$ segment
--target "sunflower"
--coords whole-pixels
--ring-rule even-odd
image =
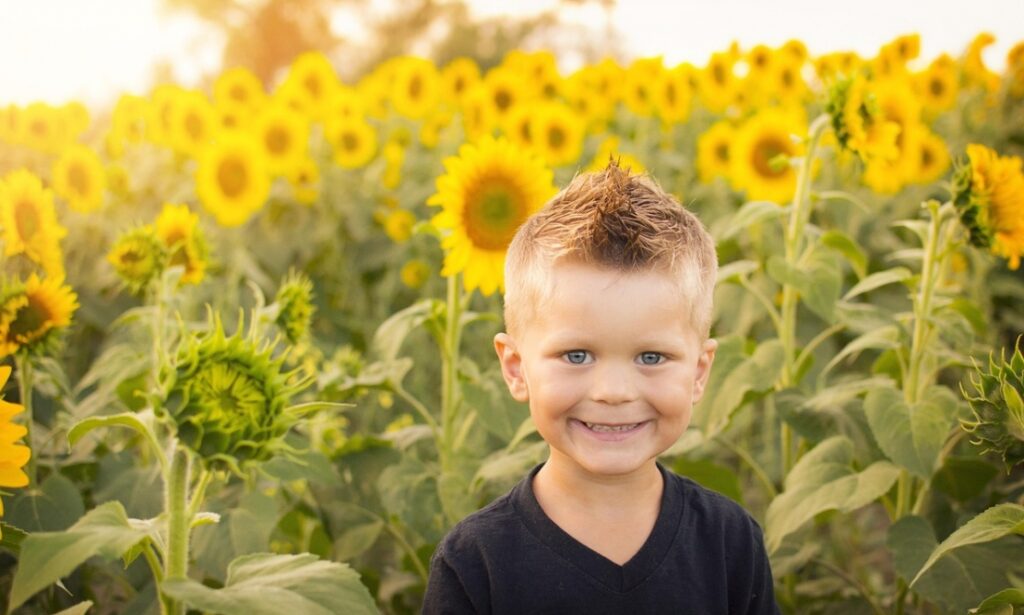
[[[967,149],[967,160],[959,164],[954,176],[954,201],[965,227],[969,230],[971,243],[979,247],[990,247],[994,253],[1007,259],[1011,269],[1017,269],[1024,254],[1024,175],[1021,158],[1016,156],[1001,156],[991,149],[977,144],[968,144]]]
[[[712,54],[707,65],[701,73],[700,85],[698,91],[699,96],[704,105],[709,109],[716,112],[721,112],[733,101],[736,78],[733,71],[734,61],[731,55],[725,52],[717,52]]]
[[[428,199],[428,204],[442,207],[443,211],[434,217],[433,224],[449,232],[441,242],[446,253],[442,276],[464,273],[464,286],[468,292],[478,288],[486,296],[504,287],[503,276],[504,261],[507,247],[518,227],[555,193],[551,172],[541,160],[503,140],[486,137],[477,144],[463,144],[458,155],[445,160],[446,173],[437,179],[437,193]]]
[[[27,170],[19,169],[6,176],[0,184],[0,226],[3,230],[4,256],[11,256],[22,254],[41,267],[48,277],[62,278],[64,274],[63,260],[59,242],[68,232],[57,221],[52,192],[44,188],[40,180]]]
[[[529,129],[534,148],[541,153],[550,166],[561,166],[571,164],[578,160],[582,149],[585,127],[569,107],[561,103],[550,103],[536,109]]]
[[[441,95],[441,85],[439,76],[436,68],[432,62],[422,58],[408,56],[400,59],[395,71],[391,92],[391,102],[394,108],[400,115],[413,119],[422,119],[436,107]]]
[[[917,145],[919,156],[919,162],[916,177],[911,180],[917,183],[931,183],[938,180],[947,171],[951,162],[946,143],[942,138],[922,125],[920,129],[921,133],[918,138],[913,140]]]
[[[491,101],[490,90],[485,84],[481,83],[471,89],[462,102],[462,122],[466,141],[472,142],[492,133],[498,118]]]
[[[422,124],[418,135],[420,143],[425,147],[429,149],[434,149],[439,144],[442,132],[452,123],[453,115],[452,111],[447,108],[438,108],[426,117]]]
[[[1024,96],[1024,40],[1014,45],[1008,52],[1006,58],[1006,73],[1010,83],[1009,88],[1012,95],[1016,97]]]
[[[986,66],[982,54],[985,48],[993,44],[996,39],[992,34],[985,32],[978,35],[971,41],[962,59],[962,66],[963,72],[969,84],[981,86],[990,91],[998,88],[999,77]]]
[[[168,266],[181,266],[185,269],[179,283],[186,284],[197,284],[203,279],[208,262],[208,247],[197,216],[185,204],[177,205],[165,203],[161,212],[155,222],[155,234],[169,252]]]
[[[334,93],[340,84],[336,73],[329,59],[320,52],[311,51],[304,53],[297,57],[290,67],[286,78],[280,88],[292,90],[300,94],[303,108],[310,116],[316,119],[323,119]]]
[[[189,157],[195,158],[205,147],[214,134],[220,124],[220,119],[216,111],[202,92],[189,90],[181,93],[171,111],[171,118],[169,138],[176,151]]]
[[[19,119],[18,141],[22,144],[39,151],[48,152],[57,152],[66,142],[63,121],[57,110],[44,103],[36,102],[28,105],[21,111]]]
[[[502,126],[502,133],[517,147],[528,149],[535,148],[533,127],[536,111],[534,105],[517,105],[507,114]]]
[[[658,113],[665,124],[683,123],[689,117],[692,94],[690,83],[693,76],[693,66],[684,63],[670,70],[663,71],[661,78],[657,83],[654,89],[654,103]]]
[[[293,198],[298,202],[304,205],[309,205],[315,202],[319,193],[320,175],[318,166],[311,158],[305,157],[287,174],[287,179],[292,189]]]
[[[124,94],[118,100],[113,110],[110,122],[110,128],[105,141],[107,152],[111,157],[118,158],[124,153],[125,146],[129,144],[135,145],[143,142],[146,136],[147,126],[152,120],[150,115],[151,108],[145,99],[134,95]]]
[[[254,109],[262,106],[266,98],[266,93],[258,77],[245,67],[235,67],[220,74],[215,81],[213,87],[213,96],[218,106],[224,103],[233,103],[249,109]]]
[[[236,132],[222,132],[201,154],[196,172],[197,193],[205,208],[223,226],[238,226],[245,222],[264,205],[270,190],[270,181],[261,147],[250,135]]]
[[[335,118],[327,127],[328,140],[333,144],[335,162],[340,166],[347,169],[356,169],[364,166],[372,160],[377,151],[377,132],[365,119],[361,118]]]
[[[460,57],[453,60],[441,69],[440,76],[442,97],[449,103],[459,103],[462,99],[480,80],[480,70],[476,62],[467,57]]]
[[[944,54],[933,60],[927,69],[915,76],[916,91],[926,111],[934,115],[953,108],[957,99],[959,87],[957,69],[953,59]]]
[[[796,171],[788,160],[802,154],[802,146],[794,142],[793,135],[800,135],[804,130],[804,125],[796,113],[777,108],[766,108],[745,121],[737,131],[729,152],[730,164],[730,178],[737,188],[746,190],[748,199],[773,201],[781,204],[788,203],[796,190]]]
[[[422,287],[429,278],[431,271],[430,267],[427,263],[420,259],[411,259],[404,264],[400,270],[399,276],[402,283],[409,288],[416,290]]]
[[[126,232],[119,236],[107,256],[107,261],[114,267],[115,271],[132,293],[141,294],[163,273],[168,263],[168,249],[149,224]]]
[[[413,227],[417,221],[415,215],[410,211],[403,209],[396,209],[389,213],[384,217],[382,222],[385,234],[394,242],[400,244],[405,243],[411,237]]]
[[[221,322],[216,318],[208,334],[187,336],[176,351],[172,364],[161,372],[159,399],[155,400],[157,412],[174,423],[180,443],[197,454],[205,467],[238,471],[245,462],[267,460],[280,445],[280,440],[301,415],[287,407],[291,398],[310,384],[310,378],[296,378],[296,373],[283,371],[284,355],[275,356],[272,345],[260,346],[253,331],[248,334],[240,328],[234,335],[226,336]]]
[[[854,152],[864,161],[870,161],[876,159],[891,160],[899,155],[897,140],[901,127],[898,123],[887,120],[881,111],[875,94],[868,89],[868,83],[861,75],[855,77],[839,79],[830,87],[827,108],[830,115],[833,129],[840,146]]]
[[[697,139],[697,165],[700,181],[704,183],[709,183],[717,177],[729,178],[730,168],[730,152],[735,134],[735,129],[729,120],[720,120],[714,124]]]
[[[31,452],[29,447],[17,442],[28,433],[27,427],[14,423],[11,419],[25,409],[22,405],[4,401],[2,393],[12,371],[9,365],[0,366],[0,487],[18,488],[28,485],[29,479],[22,469],[31,457]],[[3,514],[3,505],[0,499],[0,518]]]
[[[0,358],[24,349],[30,351],[43,346],[49,341],[52,333],[69,325],[74,312],[78,307],[76,294],[58,278],[48,277],[41,279],[33,273],[26,282],[7,290],[0,301]]]
[[[253,131],[263,150],[269,172],[274,175],[283,175],[288,173],[291,168],[306,157],[309,134],[309,124],[302,116],[285,105],[275,104],[266,107],[255,121]]]
[[[510,70],[498,68],[490,71],[486,76],[484,80],[494,117],[500,122],[504,121],[508,113],[518,104],[524,103],[528,99],[519,76]]]
[[[774,97],[784,106],[802,104],[808,95],[808,88],[801,72],[802,64],[797,61],[788,59],[788,56],[784,55],[772,64],[772,70],[768,80],[769,89]]]
[[[13,144],[17,142],[18,138],[18,128],[20,116],[20,110],[18,106],[10,104],[0,109],[0,142],[5,142]]]
[[[161,84],[152,90],[150,97],[151,108],[149,114],[153,120],[147,123],[148,137],[154,143],[171,146],[174,130],[175,107],[185,92],[184,88],[171,84]]]
[[[660,57],[654,58],[640,58],[634,61],[626,70],[622,93],[622,99],[628,109],[635,114],[642,117],[649,117],[655,110],[656,87],[662,79],[664,68]]]
[[[103,202],[106,180],[106,175],[98,156],[88,147],[80,145],[73,145],[66,148],[53,165],[53,180],[55,192],[66,200],[73,210],[86,213],[99,209]]]
[[[274,302],[279,309],[274,322],[292,344],[297,344],[309,334],[315,307],[312,281],[305,274],[292,270],[288,274],[277,291]]]

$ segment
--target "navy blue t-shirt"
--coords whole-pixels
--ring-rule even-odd
[[[742,507],[725,497],[659,466],[664,482],[660,511],[650,536],[632,559],[620,566],[572,538],[543,512],[532,491],[532,481],[541,466],[536,467],[508,493],[457,524],[439,545],[433,556],[423,610],[424,615],[476,613],[497,614],[662,614],[779,614],[774,598],[772,577],[759,526]]]

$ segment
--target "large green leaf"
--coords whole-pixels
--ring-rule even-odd
[[[914,591],[926,600],[942,605],[951,612],[963,613],[987,596],[1009,584],[1006,573],[1019,558],[1019,551],[1011,545],[989,544],[968,546],[942,559],[924,573],[914,586]],[[913,577],[937,546],[937,540],[930,524],[922,517],[911,515],[899,520],[890,527],[887,539],[887,545],[892,553],[894,569],[905,580]]]
[[[5,521],[28,532],[43,532],[65,530],[84,514],[85,509],[81,494],[78,488],[71,480],[59,473],[53,473],[34,489],[21,490],[8,502],[5,513]]]
[[[956,549],[969,545],[988,542],[1013,534],[1024,535],[1024,506],[1011,503],[1004,503],[988,509],[970,520],[955,531],[936,547],[911,582],[912,587],[926,571],[945,555]]]
[[[783,257],[778,255],[770,257],[767,263],[767,273],[778,283],[791,286],[799,292],[802,300],[810,310],[827,322],[832,322],[836,304],[839,298],[842,284],[842,272],[833,252],[819,251],[813,254],[808,262],[793,266],[787,263]]]
[[[151,408],[140,412],[130,412],[106,416],[97,416],[84,419],[73,426],[68,432],[68,441],[72,447],[85,435],[98,427],[123,427],[131,429],[140,434],[156,454],[162,457],[164,452],[156,436],[154,427],[155,417]]]
[[[988,597],[975,608],[968,611],[975,615],[1014,615],[1015,607],[1024,607],[1024,590],[1015,588],[1008,588]]]
[[[728,240],[753,225],[772,219],[781,217],[788,212],[788,208],[770,201],[752,201],[744,204],[723,226],[716,234],[716,241],[721,242]]]
[[[168,579],[161,585],[162,591],[169,596],[199,610],[222,615],[279,615],[283,613],[310,615],[332,615],[342,613],[354,615],[378,613],[377,608],[366,587],[360,582],[358,574],[345,564],[320,560],[312,554],[282,555],[260,553],[240,557],[230,563],[225,587],[213,589],[188,579]]]
[[[752,355],[744,354],[744,340],[735,336],[720,339],[715,365],[703,399],[694,409],[693,424],[706,432],[706,437],[710,438],[725,428],[734,414],[748,400],[747,395],[762,393],[772,388],[782,369],[784,352],[781,343],[776,339],[766,341],[757,346]]]
[[[385,361],[394,360],[398,355],[402,344],[410,332],[422,324],[431,317],[438,308],[436,304],[440,301],[433,299],[423,299],[392,315],[379,326],[374,336],[373,344]]]
[[[146,531],[133,525],[127,517],[123,507],[119,502],[107,502],[90,511],[66,531],[31,534],[22,542],[18,568],[11,589],[10,610],[14,609],[25,602],[32,595],[70,573],[88,558],[95,556],[118,558],[146,536]]]
[[[869,424],[878,444],[889,459],[924,479],[930,478],[935,468],[938,456],[951,429],[955,423],[957,400],[949,389],[939,386],[930,387],[922,397],[922,401],[911,406],[904,401],[902,392],[889,385],[872,389],[865,397],[864,408]]]
[[[489,372],[484,374],[476,381],[462,381],[463,402],[466,407],[475,411],[480,424],[503,443],[510,441],[529,412],[526,405],[515,401],[510,395],[499,373]]]
[[[957,501],[965,502],[981,494],[990,482],[995,478],[999,471],[994,465],[982,459],[971,457],[950,456],[944,459],[942,467],[935,473],[932,484],[939,491],[948,495]]]
[[[908,269],[904,267],[894,267],[896,268],[873,273],[861,280],[843,296],[843,300],[847,300],[885,285],[904,281],[912,276],[912,272]]]
[[[864,278],[867,274],[868,257],[854,239],[838,230],[831,229],[825,232],[821,237],[821,244],[832,249],[844,256],[851,265],[858,278]]]
[[[850,512],[870,503],[888,491],[899,475],[899,468],[887,462],[875,462],[859,473],[851,467],[853,456],[853,443],[844,436],[835,436],[822,442],[798,461],[785,480],[785,491],[771,502],[767,511],[765,525],[766,545],[771,553],[781,546],[783,539],[819,513],[831,510]]]

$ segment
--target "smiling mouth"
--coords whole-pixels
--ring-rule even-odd
[[[604,432],[608,433],[613,432],[621,432],[630,431],[638,427],[643,424],[642,422],[629,424],[610,424],[592,423],[584,421],[580,421],[589,429],[596,432]]]

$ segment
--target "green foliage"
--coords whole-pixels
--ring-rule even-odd
[[[308,613],[314,615],[327,615],[339,613],[373,614],[378,612],[372,598],[359,580],[359,575],[343,564],[321,561],[311,554],[293,555],[278,555],[267,553],[258,553],[237,558],[229,564],[227,580],[223,588],[213,589],[191,580],[173,579],[166,581],[162,586],[163,591],[174,598],[205,612],[223,615],[278,615],[282,613]]]
[[[147,532],[132,525],[126,515],[122,506],[115,501],[97,506],[64,532],[41,532],[32,534],[23,541],[19,558],[19,566],[12,586],[9,608],[13,609],[21,605],[33,594],[71,572],[87,559],[96,555],[108,558],[118,558],[138,543],[147,538]]]

